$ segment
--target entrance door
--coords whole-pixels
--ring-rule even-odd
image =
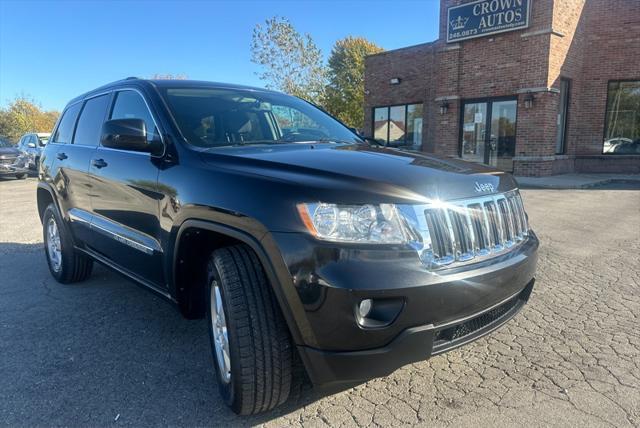
[[[462,113],[461,146],[460,152],[463,159],[475,162],[487,164],[505,171],[513,171],[513,158],[515,154],[515,147],[517,104],[515,99],[499,99],[477,102],[467,102],[463,103]]]

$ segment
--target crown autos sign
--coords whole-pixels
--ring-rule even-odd
[[[448,8],[448,21],[447,42],[454,42],[509,31],[523,29],[529,27],[529,20],[531,0],[480,0]]]

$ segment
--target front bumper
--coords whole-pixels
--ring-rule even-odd
[[[528,300],[536,280],[532,279],[528,285],[518,294],[486,310],[472,316],[439,326],[431,324],[408,328],[386,346],[364,351],[341,352],[323,351],[303,346],[297,348],[307,368],[311,368],[308,373],[314,385],[329,387],[336,385],[360,383],[373,378],[386,376],[402,366],[427,359],[432,356],[440,354],[471,342],[496,330],[516,315]]]
[[[417,258],[415,252],[400,248],[355,248],[335,247],[330,243],[323,243],[301,234],[273,233],[274,247],[280,250],[289,279],[280,278],[282,287],[291,287],[295,292],[287,292],[289,309],[301,336],[296,344],[312,382],[317,385],[355,383],[389,374],[403,365],[422,360],[465,344],[491,332],[512,318],[527,301],[533,287],[537,257],[538,241],[533,231],[526,241],[508,253],[468,266],[433,272],[427,271]],[[381,301],[402,300],[401,309],[390,324],[379,328],[363,328],[357,321],[357,305],[363,298]]]
[[[12,176],[26,173],[30,172],[28,168],[18,164],[13,164],[15,165],[0,165],[0,176],[7,176],[11,175]]]

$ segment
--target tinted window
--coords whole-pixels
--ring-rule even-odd
[[[53,142],[62,143],[70,143],[73,132],[74,127],[81,105],[82,104],[78,103],[72,106],[71,106],[64,112],[57,129],[52,139]]]
[[[74,140],[74,144],[93,146],[97,146],[99,142],[101,130],[108,106],[109,99],[109,95],[105,95],[93,98],[86,101],[79,118]]]
[[[110,119],[141,119],[145,122],[147,133],[147,139],[151,142],[158,133],[156,127],[150,112],[147,107],[143,99],[137,92],[131,91],[123,91],[117,93],[116,100],[111,115]]]

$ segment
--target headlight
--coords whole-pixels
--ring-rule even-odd
[[[298,204],[298,210],[303,221],[309,232],[319,239],[337,242],[371,243],[386,244],[399,244],[409,242],[409,233],[404,220],[397,206],[392,204],[341,205],[324,203]]]

